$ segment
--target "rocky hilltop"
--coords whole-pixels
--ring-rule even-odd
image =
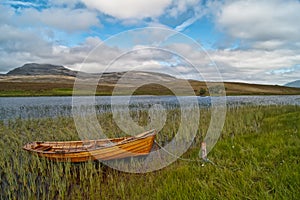
[[[53,75],[70,76],[75,77],[77,74],[77,72],[66,68],[63,66],[59,65],[45,64],[29,63],[27,64],[26,64],[21,67],[16,68],[8,72],[7,75],[15,76],[26,75]]]

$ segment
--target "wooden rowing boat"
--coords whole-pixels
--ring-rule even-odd
[[[84,162],[90,160],[109,160],[129,157],[136,156],[148,155],[151,151],[154,140],[156,134],[156,130],[151,130],[135,136],[118,138],[104,139],[83,141],[79,141],[41,142],[37,142],[39,141],[29,143],[24,146],[23,149],[37,154],[38,156],[47,158],[52,160],[59,161]]]

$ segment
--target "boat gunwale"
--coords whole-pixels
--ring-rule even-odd
[[[84,141],[86,140],[78,141],[61,141],[57,142],[53,141],[37,141],[25,144],[23,147],[24,150],[31,152],[35,152],[41,154],[65,154],[80,153],[91,152],[99,150],[104,149],[115,147],[118,147],[120,150],[119,146],[122,145],[127,144],[131,142],[140,140],[155,136],[158,132],[154,129],[151,130],[143,133],[142,133],[136,136],[127,137],[115,138],[111,138],[95,140],[90,140]],[[115,143],[111,141],[112,145],[99,147],[98,148],[90,149],[87,146],[86,149],[80,149],[77,151],[68,151],[67,147],[66,150],[61,152],[57,151],[52,151],[38,150],[31,148],[27,147],[33,144],[44,144],[49,142],[54,144],[61,143],[61,144],[66,143],[84,142],[89,143],[100,141],[111,140],[120,140],[118,139],[123,139],[120,141]],[[84,146],[80,146],[82,147],[77,147],[80,148],[84,148]],[[127,151],[124,148],[123,151]],[[143,135],[139,137],[138,138],[139,135]]]

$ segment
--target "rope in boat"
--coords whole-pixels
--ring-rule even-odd
[[[208,159],[206,153],[206,145],[202,145],[201,148],[202,155],[201,158],[203,159],[199,160],[201,159],[190,159],[182,158],[170,152],[162,146],[155,140],[156,145],[158,145],[158,147],[159,147],[164,151],[170,155],[180,160],[194,162],[200,162],[209,163],[215,166],[217,166],[214,162]],[[205,153],[202,152],[205,151]],[[200,158],[200,155],[199,156]]]

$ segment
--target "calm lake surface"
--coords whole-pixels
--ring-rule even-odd
[[[72,116],[72,96],[68,97],[6,97],[0,98],[0,120],[6,120],[18,118],[26,119],[31,118],[57,117],[60,116]],[[226,97],[226,105],[229,106],[258,105],[300,105],[300,95],[290,95],[286,96],[230,96]],[[130,98],[129,107],[131,109],[146,109],[156,104],[162,105],[166,109],[172,109],[180,106],[179,101],[187,103],[196,97],[193,97],[158,96],[133,96]],[[111,96],[96,96],[95,101],[96,109],[98,113],[106,112],[110,111],[111,105]],[[200,107],[211,107],[212,98],[219,98],[217,97],[197,97],[198,103]],[[120,96],[115,98],[115,102],[114,105],[120,107],[120,109],[127,107],[124,101],[125,97]],[[83,102],[91,97],[82,97]]]

